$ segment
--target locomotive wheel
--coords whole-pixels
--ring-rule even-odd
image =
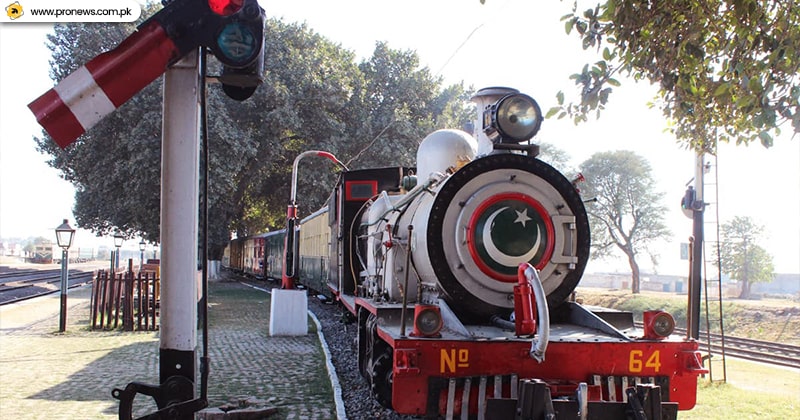
[[[375,344],[376,337],[375,326],[376,316],[361,308],[358,314],[358,333],[357,337],[358,359],[359,371],[363,378],[372,383],[371,372],[374,357]]]
[[[388,346],[382,346],[383,350],[376,348],[377,357],[374,361],[371,368],[371,384],[372,392],[377,401],[385,408],[392,408],[393,363],[392,354],[392,349]]]

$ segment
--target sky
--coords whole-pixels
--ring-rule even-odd
[[[593,52],[583,52],[578,37],[566,35],[560,17],[570,12],[572,1],[488,0],[482,6],[479,0],[420,0],[390,1],[368,0],[260,0],[268,16],[301,23],[355,53],[359,60],[370,57],[376,42],[385,41],[391,48],[417,51],[421,64],[449,84],[462,82],[477,89],[492,86],[510,86],[534,97],[545,111],[556,104],[555,94],[563,89],[569,98],[575,91],[569,76],[597,58]],[[0,237],[54,236],[53,229],[65,218],[73,222],[74,189],[46,164],[48,157],[37,152],[33,138],[42,132],[26,105],[55,84],[48,77],[50,52],[44,47],[45,34],[52,30],[52,25],[0,23]],[[647,256],[641,257],[642,269],[663,274],[686,275],[689,263],[679,259],[680,243],[687,242],[692,230],[691,221],[680,211],[680,199],[694,174],[695,154],[683,149],[665,129],[668,125],[659,110],[646,107],[657,91],[647,83],[638,83],[622,78],[623,86],[614,90],[607,108],[599,119],[576,126],[567,120],[545,120],[537,139],[553,144],[570,154],[574,168],[597,151],[632,150],[649,161],[668,212],[664,217],[672,232],[671,239],[656,248],[660,260],[655,269]],[[718,154],[719,207],[706,212],[706,220],[713,219],[718,211],[722,224],[736,216],[749,216],[766,227],[762,245],[773,255],[776,273],[800,273],[800,137],[787,132],[776,138],[774,147],[721,145]],[[628,271],[627,263],[621,259],[589,263],[588,271]],[[93,233],[79,230],[76,243],[112,245],[111,238],[95,239]],[[133,248],[139,240],[130,240],[125,244]]]

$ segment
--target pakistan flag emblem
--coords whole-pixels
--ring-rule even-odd
[[[493,196],[480,205],[470,219],[468,244],[472,258],[483,272],[496,280],[512,282],[516,280],[517,269],[520,263],[527,262],[540,269],[546,264],[552,254],[553,244],[553,226],[549,216],[540,203],[527,195],[516,193],[507,193]]]

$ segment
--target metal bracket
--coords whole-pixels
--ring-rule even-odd
[[[153,397],[159,409],[157,412],[138,418],[137,420],[179,419],[192,418],[194,413],[208,406],[208,401],[204,399],[193,399],[194,393],[194,383],[185,376],[170,376],[162,385],[152,385],[135,382],[129,383],[124,390],[116,388],[112,391],[112,396],[120,401],[119,410],[119,420],[133,420],[133,402],[137,393]]]

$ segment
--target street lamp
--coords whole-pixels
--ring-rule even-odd
[[[58,246],[62,248],[61,273],[60,310],[59,331],[63,333],[66,329],[67,297],[68,281],[68,250],[72,244],[75,231],[68,223],[67,219],[64,219],[62,224],[55,229],[57,242]]]
[[[139,244],[140,256],[140,266],[139,268],[141,272],[141,270],[143,265],[144,253],[146,247],[146,243],[144,239],[142,238]]]
[[[120,233],[116,233],[114,236],[114,246],[116,247],[115,262],[115,270],[119,268],[119,259],[120,247],[121,247],[124,240],[124,236]]]

